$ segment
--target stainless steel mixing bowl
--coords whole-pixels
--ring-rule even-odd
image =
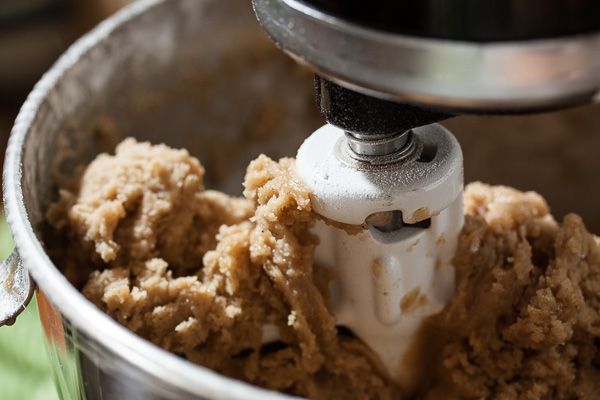
[[[262,152],[274,158],[293,154],[306,136],[322,123],[315,109],[310,74],[296,66],[271,43],[256,22],[249,0],[152,0],[138,2],[109,19],[75,44],[38,83],[20,112],[9,141],[4,172],[4,198],[7,217],[19,256],[37,284],[37,299],[47,339],[54,377],[61,399],[263,399],[288,397],[226,378],[162,350],[125,329],[90,303],[70,284],[46,253],[51,235],[45,235],[44,213],[50,203],[56,199],[56,188],[70,179],[76,166],[89,162],[99,151],[111,151],[117,142],[128,136],[188,149],[208,167],[208,186],[241,195],[244,170],[248,162]]]

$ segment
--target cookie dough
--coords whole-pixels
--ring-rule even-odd
[[[422,345],[421,352],[430,362],[423,367],[423,376],[429,378],[422,385],[422,397],[429,399],[600,399],[600,250],[598,238],[588,233],[580,217],[570,214],[559,224],[553,219],[543,198],[535,193],[523,193],[507,187],[493,187],[476,182],[467,187],[465,193],[465,222],[454,261],[458,284],[456,294],[444,311],[427,322],[420,340]]]
[[[132,331],[173,353],[226,375],[271,389],[316,399],[593,399],[600,395],[600,253],[598,241],[587,232],[580,218],[569,214],[561,225],[552,218],[545,202],[539,195],[476,183],[465,188],[465,223],[454,262],[457,270],[457,293],[443,312],[427,320],[410,354],[422,378],[412,393],[402,393],[381,366],[375,354],[347,330],[337,327],[327,308],[330,272],[313,263],[313,251],[319,240],[308,232],[317,217],[311,210],[309,193],[295,174],[293,158],[275,162],[262,155],[248,166],[243,200],[202,188],[203,168],[188,152],[128,139],[119,145],[114,156],[102,154],[86,168],[75,186],[60,191],[60,200],[48,209],[47,218],[65,245],[53,247],[53,258],[73,284],[94,304]],[[268,332],[277,332],[268,341]]]
[[[154,146],[129,139],[119,145],[114,156],[102,154],[86,168],[76,188],[61,191],[59,201],[48,210],[47,219],[63,236],[68,246],[55,257],[69,279],[97,306],[132,331],[167,350],[226,375],[271,389],[316,399],[400,398],[399,390],[389,378],[373,352],[348,332],[336,328],[335,319],[328,309],[328,283],[332,278],[330,271],[313,264],[313,250],[319,240],[307,231],[316,219],[310,208],[309,193],[294,173],[294,159],[284,159],[277,163],[263,155],[251,163],[244,182],[246,199],[231,198],[223,194],[202,189],[203,167],[184,150],[174,150],[162,145]],[[263,345],[264,326],[277,331],[278,339]]]

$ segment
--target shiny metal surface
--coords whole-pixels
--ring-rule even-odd
[[[207,186],[241,194],[241,182],[247,162],[263,152],[275,158],[294,154],[306,135],[323,123],[315,110],[311,74],[304,73],[270,43],[257,23],[249,3],[231,0],[142,0],[110,18],[71,47],[35,87],[19,114],[10,137],[4,168],[4,204],[8,222],[19,255],[37,284],[39,308],[47,339],[54,377],[62,399],[280,399],[288,396],[264,390],[227,378],[166,352],[125,329],[86,300],[53,263],[47,251],[55,245],[44,221],[45,210],[57,196],[56,187],[70,180],[74,166],[89,162],[99,151],[110,151],[122,138],[130,136],[178,147],[186,147],[211,170],[220,172],[208,177]]]
[[[569,106],[596,100],[600,87],[600,33],[592,33],[565,38],[508,42],[481,43],[419,38],[369,29],[327,15],[296,0],[253,0],[255,11],[263,27],[279,47],[320,74],[346,87],[377,96],[391,99],[398,98],[415,103],[436,106],[464,112],[520,112]]]
[[[346,132],[346,138],[348,146],[350,150],[350,156],[359,160],[365,157],[368,159],[371,157],[388,156],[386,155],[397,154],[398,156],[397,162],[403,157],[409,156],[410,152],[400,151],[404,148],[410,148],[411,131],[405,131],[405,132],[383,138],[375,139],[362,139],[350,133]]]
[[[19,314],[25,309],[33,294],[34,284],[16,251],[14,251],[9,257],[0,264],[0,327],[4,325],[12,325]]]

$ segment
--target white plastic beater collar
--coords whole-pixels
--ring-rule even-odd
[[[316,131],[303,144],[298,151],[297,168],[299,173],[313,192],[313,209],[318,213],[333,220],[349,224],[358,225],[362,224],[368,216],[376,212],[398,210],[402,211],[405,223],[413,223],[422,220],[424,215],[435,215],[447,207],[462,190],[462,155],[459,144],[449,132],[439,125],[434,124],[412,130],[417,139],[422,143],[426,150],[435,151],[435,156],[427,162],[414,161],[408,165],[402,164],[394,168],[360,170],[342,162],[336,154],[339,142],[345,140],[344,131],[331,125],[326,125]]]

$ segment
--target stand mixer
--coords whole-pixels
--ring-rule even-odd
[[[315,82],[318,108],[328,124],[312,134],[297,152],[297,171],[313,192],[313,209],[327,219],[344,224],[366,226],[364,230],[354,235],[321,222],[314,228],[321,241],[314,260],[335,270],[331,308],[339,324],[350,329],[376,352],[390,373],[404,387],[412,380],[405,356],[423,319],[440,311],[452,296],[454,288],[454,270],[451,263],[462,223],[462,154],[457,140],[436,122],[461,114],[515,114],[548,111],[597,101],[600,87],[600,1],[514,3],[501,0],[478,2],[459,0],[440,2],[306,0],[253,0],[254,9],[263,28],[280,48],[316,73]]]
[[[334,9],[314,3],[274,0],[255,2],[256,10],[273,38],[286,50],[297,38],[305,50],[292,52],[326,79],[318,79],[321,107],[348,118],[322,129],[303,146],[296,165],[314,194],[313,208],[336,221],[363,225],[367,229],[334,230],[325,224],[314,228],[322,241],[316,255],[318,263],[338,268],[331,290],[333,297],[331,307],[341,325],[348,326],[381,355],[386,365],[403,384],[410,378],[402,365],[403,353],[421,320],[441,307],[453,293],[453,270],[448,260],[460,224],[461,156],[457,141],[444,129],[431,123],[464,112],[515,112],[549,110],[595,100],[599,84],[597,8],[594,3],[577,2],[577,7],[590,6],[579,16],[570,13],[568,4],[548,26],[573,21],[571,30],[527,37],[474,39],[419,34],[418,29],[391,29],[389,24],[377,28],[355,17],[375,15],[354,7],[354,15],[334,13]],[[42,321],[51,328],[47,335],[51,365],[60,391],[70,398],[188,399],[193,398],[270,399],[288,398],[214,373],[157,347],[124,328],[84,298],[53,263],[44,249],[40,225],[52,192],[54,162],[64,136],[72,146],[75,166],[96,155],[104,137],[93,133],[99,110],[123,123],[118,139],[129,135],[182,148],[198,139],[197,127],[209,125],[201,138],[224,145],[223,156],[231,153],[229,146],[247,132],[247,118],[231,118],[230,104],[237,105],[237,114],[275,103],[291,114],[284,127],[275,126],[272,142],[267,138],[243,149],[256,158],[257,150],[280,157],[291,154],[316,124],[308,124],[303,100],[289,103],[284,100],[298,98],[303,84],[311,91],[309,81],[286,86],[292,79],[288,70],[272,64],[278,55],[267,52],[259,61],[249,55],[248,37],[264,38],[248,2],[213,0],[140,0],[87,35],[43,78],[28,100],[13,131],[4,172],[5,206],[18,253],[9,267],[24,272],[24,285],[32,285],[28,273],[36,280]],[[230,73],[215,73],[215,85],[203,78],[190,87],[190,93],[201,87],[212,105],[218,98],[227,114],[213,115],[203,98],[181,96],[180,77],[182,60],[188,60],[186,72],[220,67],[214,61],[233,57],[241,72],[233,80]],[[160,94],[161,103],[151,103],[152,124],[132,111],[138,94]],[[418,24],[420,8],[389,16],[407,16],[405,23]],[[447,1],[439,6],[442,16],[452,16],[449,9],[468,15],[468,6],[455,10]],[[547,1],[533,15],[541,17],[560,6]],[[279,155],[281,140],[297,136],[299,140]],[[496,17],[502,15],[497,3],[487,1],[485,7]],[[450,19],[466,33],[465,19],[459,15]],[[499,29],[478,13],[480,26]],[[223,121],[230,122],[232,134],[224,136]],[[362,103],[344,101],[355,94]],[[345,11],[352,9],[353,1],[344,1]],[[530,20],[519,20],[524,27],[534,26]],[[434,20],[431,25],[442,26],[444,19]],[[269,83],[265,85],[242,85],[249,82]],[[370,68],[353,70],[358,63]],[[309,56],[316,49],[322,57]],[[448,221],[458,217],[457,227]]]

